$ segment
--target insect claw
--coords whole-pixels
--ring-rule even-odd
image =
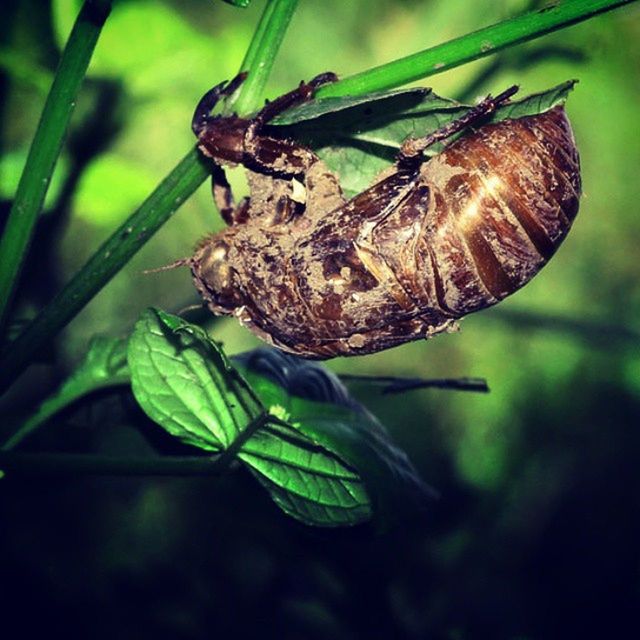
[[[197,137],[212,117],[210,113],[219,101],[221,97],[226,97],[235,92],[240,85],[247,78],[247,72],[243,72],[234,77],[230,82],[224,81],[215,86],[206,93],[197,104],[192,120],[192,130]]]
[[[510,98],[514,95],[519,91],[519,85],[513,85],[501,93],[493,99],[494,103],[498,104],[504,102]]]

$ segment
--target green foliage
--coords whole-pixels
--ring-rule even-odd
[[[385,430],[370,414],[362,409],[312,401],[289,393],[284,387],[246,365],[232,365],[218,346],[198,327],[161,311],[150,309],[142,315],[129,340],[128,355],[133,393],[140,405],[150,418],[185,443],[207,451],[237,455],[267,489],[274,500],[285,512],[309,524],[332,526],[358,523],[371,517],[371,491],[382,521],[393,520],[404,512],[426,504],[433,494],[421,480],[403,452],[394,446]]]
[[[263,378],[254,381],[261,396],[273,404],[265,405],[224,355],[220,348],[198,327],[161,311],[147,309],[137,324],[129,340],[128,354],[133,394],[147,415],[171,434],[187,444],[209,451],[237,454],[266,488],[274,500],[284,511],[308,524],[331,526],[354,524],[370,517],[370,502],[359,474],[326,443],[311,436],[298,420],[298,414],[288,414],[289,399],[285,391]],[[326,407],[316,407],[322,413]]]
[[[263,414],[263,409],[250,392],[245,382],[235,372],[218,346],[207,338],[202,329],[161,311],[147,310],[136,325],[129,340],[128,359],[132,374],[132,391],[147,415],[173,435],[188,444],[205,450],[218,451],[226,449],[251,422]]]

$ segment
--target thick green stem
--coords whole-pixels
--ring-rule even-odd
[[[111,0],[86,0],[77,18],[62,56],[36,131],[18,187],[4,232],[0,241],[0,331],[4,325],[21,271],[28,251],[37,219],[42,208],[53,170],[61,148],[76,101],[77,95],[102,28],[111,9]]]
[[[0,389],[10,385],[35,352],[72,319],[84,306],[119,270],[177,209],[182,203],[207,177],[209,171],[195,147],[182,160],[134,214],[122,224],[89,260],[71,281],[37,317],[30,323],[25,331],[12,343],[0,365]]]
[[[508,47],[529,41],[556,30],[562,29],[602,13],[630,3],[636,0],[566,0],[560,3],[510,19],[414,54],[346,78],[337,83],[321,87],[317,93],[318,97],[357,95],[394,88],[419,79],[437,74],[472,61],[495,53]]]

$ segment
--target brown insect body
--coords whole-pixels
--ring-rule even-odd
[[[196,285],[214,313],[231,314],[263,339],[285,350],[311,358],[365,354],[452,329],[456,319],[496,303],[528,282],[549,259],[568,231],[577,212],[580,189],[579,161],[571,129],[561,106],[544,113],[484,126],[456,141],[431,159],[404,157],[384,173],[366,190],[345,203],[337,177],[307,148],[288,142],[280,148],[271,138],[261,138],[263,159],[280,149],[280,171],[291,157],[303,158],[304,170],[295,165],[289,177],[275,177],[267,172],[249,171],[251,199],[242,205],[242,221],[205,240],[190,262]],[[225,160],[210,147],[204,135],[200,137],[201,148],[218,160]]]

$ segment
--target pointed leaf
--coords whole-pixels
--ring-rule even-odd
[[[364,480],[367,491],[374,503],[376,514],[383,522],[400,518],[403,512],[412,512],[427,506],[437,493],[424,483],[404,452],[395,446],[386,431],[375,418],[353,399],[339,379],[320,364],[307,361],[269,348],[262,348],[233,358],[239,365],[244,376],[267,406],[277,406],[290,424],[317,447],[323,447],[348,463]]]
[[[354,524],[370,517],[370,502],[361,479],[353,468],[328,447],[320,445],[291,425],[282,422],[282,403],[287,403],[287,394],[283,389],[266,378],[256,380],[256,385],[278,424],[265,424],[254,433],[245,430],[258,417],[266,414],[263,406],[219,348],[202,329],[161,311],[150,309],[141,316],[129,341],[129,357],[134,395],[147,415],[182,441],[206,450],[220,450],[239,447],[238,456],[269,491],[275,502],[290,515],[308,524],[334,527]]]
[[[373,111],[388,113],[399,113],[421,103],[426,95],[432,95],[430,88],[417,88],[406,90],[381,91],[362,95],[338,97],[332,97],[310,101],[292,108],[274,118],[271,124],[280,126],[297,124],[332,114],[340,117],[343,122],[357,122],[357,117],[370,115]]]
[[[134,396],[148,416],[185,443],[207,450],[225,450],[247,425],[263,411],[259,403],[254,399],[220,349],[202,330],[177,317],[149,308],[140,318],[129,340],[128,355]]]
[[[306,523],[321,526],[342,526],[361,522],[371,517],[370,500],[361,477],[356,471],[330,449],[314,441],[299,430],[300,426],[280,423],[267,426],[255,433],[243,446],[238,456],[251,470],[256,478],[263,484],[277,504],[288,514]]]

